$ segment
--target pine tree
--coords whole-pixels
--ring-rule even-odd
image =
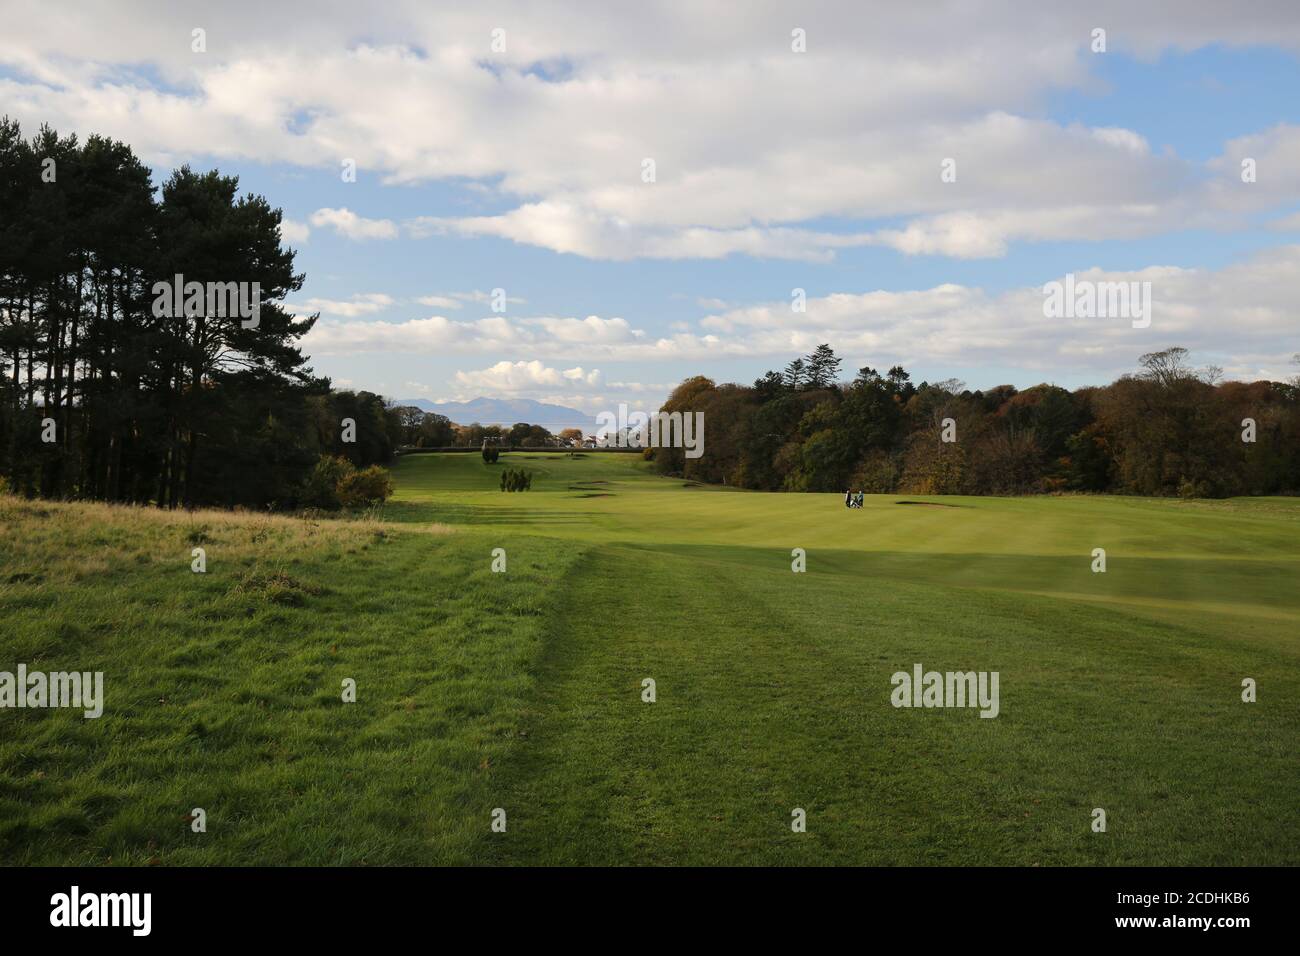
[[[838,377],[841,360],[835,356],[833,351],[829,344],[821,344],[808,356],[807,365],[807,388],[828,388],[835,384]]]
[[[797,358],[787,365],[784,374],[784,383],[787,389],[798,390],[805,386],[806,378],[806,367],[803,358]]]
[[[764,401],[772,399],[786,390],[785,382],[782,374],[774,371],[768,371],[760,378],[755,380],[753,387]]]
[[[260,196],[239,197],[237,179],[181,169],[168,180],[159,201],[147,167],[123,144],[92,135],[84,144],[44,127],[26,142],[17,123],[0,119],[0,458],[0,471],[20,491],[176,506],[182,503],[264,504],[291,499],[316,460],[307,398],[328,393],[328,382],[313,378],[296,343],[315,320],[297,321],[278,305],[303,282],[293,270],[294,253],[280,245],[281,213]],[[186,281],[261,285],[257,327],[220,308],[177,316],[169,309],[155,314],[153,285],[181,273]],[[386,415],[381,413],[364,436],[373,446],[385,448]],[[53,418],[57,442],[42,442],[40,422]]]

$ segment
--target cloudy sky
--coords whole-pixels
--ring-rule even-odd
[[[177,164],[219,168],[281,207],[307,283],[291,306],[322,317],[304,343],[320,373],[397,398],[532,397],[596,411],[622,400],[654,408],[675,382],[694,373],[744,383],[825,341],[845,358],[845,371],[903,363],[917,379],[961,378],[971,386],[1100,383],[1133,368],[1139,354],[1178,343],[1235,378],[1289,377],[1300,335],[1300,3],[1115,3],[615,2],[599,4],[391,2],[51,3],[46,0],[0,0],[0,112],[35,126],[127,140],[162,177]],[[1151,281],[1152,324],[1136,330],[1127,319],[1045,319],[1042,285],[1065,276]],[[805,290],[806,312],[792,309],[792,290]]]

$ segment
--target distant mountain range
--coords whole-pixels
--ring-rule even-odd
[[[412,399],[398,400],[397,405],[417,407],[424,411],[444,415],[459,426],[473,424],[510,426],[521,422],[540,425],[555,434],[566,428],[580,428],[586,433],[594,432],[597,425],[594,417],[573,408],[526,399],[501,399],[477,398],[469,401],[436,403],[425,399]]]

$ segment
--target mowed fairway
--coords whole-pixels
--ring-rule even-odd
[[[839,496],[735,492],[653,477],[635,456],[590,454],[582,458],[512,454],[493,467],[472,456],[411,456],[401,463],[392,517],[462,523],[487,537],[523,530],[571,540],[585,550],[566,583],[520,743],[501,770],[502,804],[511,806],[511,829],[488,845],[497,861],[597,863],[808,863],[1205,864],[1298,862],[1300,634],[1300,501],[1279,499],[1194,503],[1111,498],[869,498],[867,508],[848,511]],[[973,710],[898,710],[889,704],[891,675],[920,661],[928,670],[999,670],[1002,713],[983,720]],[[534,492],[510,495],[490,490],[495,472],[508,464],[535,471]],[[1244,676],[1260,683],[1259,703],[1240,701]],[[791,572],[791,548],[807,550],[808,572]],[[791,832],[794,807],[808,811],[808,833]],[[1090,831],[1094,807],[1107,810],[1108,833]],[[1091,573],[1094,547],[1107,549],[1107,573]],[[641,681],[656,680],[657,702],[641,703]]]
[[[839,496],[736,492],[654,477],[637,455],[512,454],[489,466],[477,455],[409,455],[396,466],[397,493],[379,521],[350,522],[183,515],[3,500],[0,548],[0,668],[104,670],[107,702],[99,721],[65,711],[0,711],[0,861],[14,863],[1151,864],[1294,864],[1300,861],[1300,667],[1300,499],[1199,502],[1082,497],[1005,499],[880,496],[849,512]],[[1000,716],[982,720],[975,709],[903,709],[890,706],[891,674],[919,663],[936,671],[999,671]],[[507,465],[535,472],[532,492],[502,494],[496,480]],[[195,805],[208,809],[208,833],[192,834],[186,818]],[[208,574],[188,570],[194,542],[208,547]],[[339,701],[341,678],[358,680],[357,703]],[[1090,572],[1094,547],[1107,550],[1107,573]],[[791,573],[792,548],[806,550],[807,573]],[[494,547],[507,552],[507,573],[489,571]],[[1258,703],[1241,702],[1245,677],[1258,681]],[[807,833],[790,830],[793,808],[807,811]],[[493,808],[507,811],[506,833],[490,831]],[[1096,807],[1107,811],[1107,833],[1089,828]],[[656,702],[642,702],[643,679],[656,681]]]

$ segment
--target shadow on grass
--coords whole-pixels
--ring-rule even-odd
[[[457,525],[496,525],[503,524],[545,526],[580,524],[589,522],[596,512],[571,510],[559,511],[552,510],[534,511],[524,508],[471,505],[434,502],[407,502],[388,502],[384,507],[382,519],[398,523],[436,522]]]

